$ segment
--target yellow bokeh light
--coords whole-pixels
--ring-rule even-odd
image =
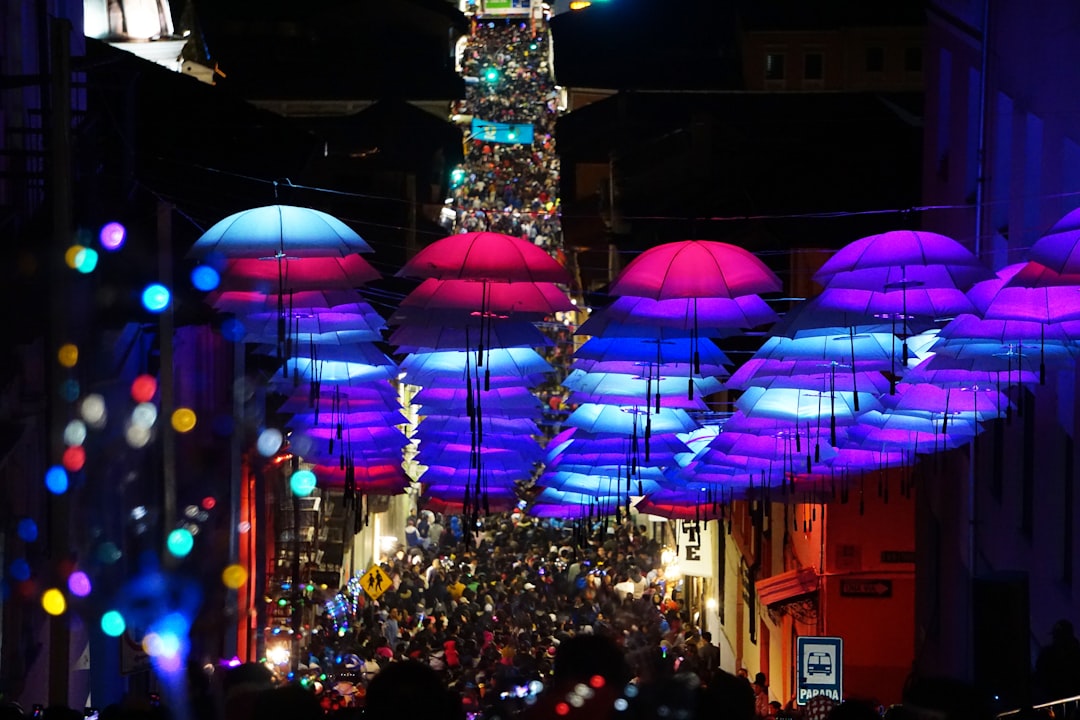
[[[225,586],[231,589],[237,589],[244,585],[248,578],[248,574],[245,568],[240,565],[234,564],[225,568],[222,574],[222,580]]]
[[[171,420],[172,427],[179,433],[186,433],[190,431],[195,427],[197,419],[194,411],[189,408],[182,407],[175,410],[172,415]]]
[[[68,343],[61,346],[58,351],[58,360],[61,365],[66,368],[72,368],[77,364],[79,352],[77,345]]]
[[[64,613],[66,609],[66,599],[61,591],[55,588],[50,588],[43,593],[41,601],[42,607],[49,615],[58,616]]]
[[[69,247],[65,253],[65,262],[70,269],[77,269],[79,262],[79,254],[86,249],[81,245],[76,244]]]

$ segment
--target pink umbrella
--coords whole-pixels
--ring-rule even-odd
[[[545,251],[532,243],[518,238],[491,232],[476,232],[456,235],[436,241],[419,252],[397,273],[398,277],[483,280],[499,283],[526,282],[545,282],[569,284],[571,280],[565,269]]]
[[[341,312],[374,312],[367,303],[362,301],[356,290],[346,289],[329,289],[325,290],[308,290],[278,294],[274,291],[267,292],[254,290],[228,290],[211,293],[207,299],[216,311],[241,315],[264,313],[276,313],[279,307],[331,310],[336,308]]]
[[[326,256],[285,258],[279,262],[274,258],[236,258],[228,260],[222,273],[219,289],[224,291],[255,290],[268,293],[277,292],[279,287],[292,291],[339,289],[351,289],[381,278],[381,274],[357,253],[342,256]]]
[[[513,283],[479,282],[468,280],[444,280],[429,278],[402,301],[401,307],[446,310],[459,310],[483,314],[509,315],[518,312],[536,312],[549,313],[570,311],[575,308],[565,293],[552,282],[517,282]]]
[[[658,300],[697,298],[735,298],[746,295],[779,291],[782,287],[781,281],[761,260],[745,249],[726,243],[707,240],[688,240],[661,245],[650,249],[635,258],[620,274],[609,290],[615,295],[642,297]]]

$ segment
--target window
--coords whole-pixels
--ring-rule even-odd
[[[866,50],[866,72],[884,72],[884,49],[881,47],[868,47]]]
[[[781,53],[770,52],[765,55],[765,76],[766,80],[783,80],[785,77],[785,56]]]
[[[922,47],[910,47],[905,49],[904,62],[904,67],[905,71],[914,73],[918,72],[922,72]]]
[[[822,53],[816,52],[812,52],[804,54],[804,80],[819,80],[823,79],[823,57]]]

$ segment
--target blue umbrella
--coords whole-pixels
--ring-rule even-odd
[[[199,259],[215,253],[231,258],[286,257],[319,257],[372,252],[372,248],[356,233],[341,221],[326,213],[307,208],[284,205],[273,205],[241,211],[222,219],[203,234],[191,248],[189,255]]]

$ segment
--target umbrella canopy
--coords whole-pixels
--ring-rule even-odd
[[[849,391],[861,390],[881,394],[889,391],[890,382],[878,372],[858,371],[853,372],[850,365],[833,361],[799,360],[783,360],[754,357],[743,364],[724,384],[729,389],[744,390],[751,386],[764,387],[778,387]]]
[[[917,272],[916,267],[931,267],[948,268],[953,278],[961,282],[949,286],[965,288],[975,281],[984,278],[988,271],[971,251],[947,236],[924,231],[898,230],[865,237],[848,244],[833,255],[814,276],[815,281],[832,288],[830,282],[840,273],[900,267]]]
[[[269,383],[274,388],[293,387],[293,383],[315,381],[328,384],[352,384],[363,382],[393,379],[398,372],[392,361],[378,364],[332,360],[314,360],[302,357],[295,357],[287,360],[271,379]]]
[[[647,423],[651,425],[651,433],[656,434],[687,432],[698,426],[683,410],[671,408],[661,408],[660,412],[644,407],[622,407],[587,403],[579,406],[565,422],[566,426],[579,428],[588,432],[627,435],[635,433],[644,438]]]
[[[867,315],[879,314],[885,318],[895,317],[899,318],[916,317],[931,318],[950,317],[963,313],[975,312],[974,306],[963,291],[953,288],[914,287],[897,290],[878,291],[864,289],[828,288],[821,293],[819,299],[822,306]]]
[[[987,386],[994,387],[1011,384],[1034,384],[1039,382],[1038,369],[1010,367],[1006,367],[1003,357],[999,359],[998,367],[978,367],[982,364],[978,358],[965,360],[960,360],[943,355],[934,355],[920,363],[906,374],[905,380],[912,383],[933,383],[941,387]]]
[[[252,290],[269,293],[277,291],[279,287],[292,291],[351,289],[381,278],[381,274],[357,253],[342,256],[332,255],[286,258],[282,260],[244,257],[226,261],[218,288],[222,291]]]
[[[659,300],[682,298],[734,298],[747,295],[779,291],[783,283],[762,261],[745,249],[726,243],[707,240],[687,240],[661,245],[647,250],[632,261],[620,274],[610,288],[613,295],[644,297]]]
[[[339,255],[343,257],[357,253],[372,252],[371,248],[360,236],[338,219],[328,214],[313,209],[284,205],[274,205],[246,210],[228,216],[211,227],[192,246],[189,255],[196,258],[204,258],[213,253],[229,258],[300,258]]]
[[[837,391],[833,393],[791,388],[766,388],[751,387],[743,393],[736,402],[736,407],[748,417],[759,417],[804,423],[816,423],[825,418],[826,424],[831,414],[838,425],[854,425],[860,413],[854,409],[854,393]],[[862,413],[882,407],[876,396],[870,393],[859,393],[859,405]]]
[[[757,295],[745,295],[733,298],[720,297],[678,298],[659,300],[646,297],[619,297],[610,305],[595,313],[616,322],[680,329],[688,332],[693,330],[696,316],[698,330],[702,336],[714,336],[711,331],[723,331],[735,329],[748,329],[775,322],[778,316],[768,304]]]
[[[543,407],[538,398],[526,388],[520,385],[494,389],[487,391],[473,391],[473,397],[482,404],[485,414],[502,415],[511,411],[517,411],[532,415]],[[456,387],[425,387],[413,397],[413,403],[422,407],[424,413],[429,414],[452,412],[459,413],[466,407],[469,399],[469,393],[466,388]]]
[[[545,282],[524,282],[506,283],[451,279],[447,280],[430,278],[425,280],[401,302],[401,308],[433,309],[442,311],[457,310],[487,314],[508,315],[516,313],[550,313],[572,311],[574,307],[566,293],[553,283]]]
[[[399,352],[414,352],[424,350],[459,350],[474,349],[481,337],[479,326],[446,325],[430,326],[403,324],[394,331],[389,340],[391,344],[399,346]],[[484,343],[493,347],[544,347],[553,345],[552,339],[543,334],[531,322],[509,321],[491,322],[490,331],[484,330]]]
[[[1062,285],[1031,287],[1012,285],[1011,281],[1024,269],[1023,263],[1006,267],[998,272],[997,278],[977,284],[967,293],[983,318],[1021,320],[1043,323],[1053,323],[1080,320],[1080,286]]]
[[[852,335],[845,331],[841,333],[816,335],[797,338],[769,337],[755,355],[755,359],[810,361],[817,363],[836,363],[850,367],[856,360],[860,371],[885,370],[900,361],[899,348],[895,346],[894,336],[890,333],[859,333]]]
[[[287,333],[297,339],[308,340],[304,336],[343,332],[361,333],[370,341],[377,341],[382,339],[381,333],[378,327],[372,327],[373,321],[381,326],[381,318],[375,319],[370,316],[345,312],[336,312],[327,310],[295,313],[287,313],[284,319]],[[276,338],[280,325],[278,316],[267,314],[253,314],[242,320],[246,335],[252,338]]]
[[[1067,274],[1080,274],[1080,209],[1075,209],[1066,214],[1043,236],[1032,246],[1029,256],[1032,260],[1058,273]]]
[[[426,435],[433,433],[468,433],[471,425],[479,424],[486,434],[518,434],[522,436],[538,436],[542,434],[540,430],[530,418],[483,417],[479,420],[465,416],[463,407],[461,415],[447,416],[426,416],[421,419],[417,431]]]
[[[317,410],[324,413],[357,411],[369,409],[398,409],[400,405],[396,392],[389,384],[384,382],[355,386],[339,385],[317,390],[308,383],[293,389],[285,401],[278,407],[277,412],[285,414],[308,413]]]
[[[275,313],[282,309],[336,310],[338,312],[375,313],[371,306],[364,302],[356,291],[348,289],[305,290],[278,294],[276,287],[269,291],[255,290],[220,290],[210,294],[208,299],[214,309],[220,312],[244,315],[267,313]]]
[[[608,476],[592,475],[569,472],[545,473],[537,480],[537,484],[547,488],[555,489],[565,492],[569,492],[595,496],[608,496],[621,492],[632,492],[626,490],[626,480],[617,476]],[[658,480],[647,478],[635,478],[630,484],[633,494],[638,495],[659,490],[663,486]]]
[[[935,385],[926,383],[914,384],[903,383],[897,386],[897,395],[884,401],[894,412],[909,414],[922,412],[934,414],[940,413],[949,414],[961,413],[968,414],[975,414],[975,419],[982,421],[999,417],[1010,405],[1010,400],[1005,395],[990,387],[941,388]]]
[[[401,424],[406,421],[402,411],[398,409],[390,410],[376,410],[356,411],[344,413],[304,413],[296,414],[286,421],[285,426],[289,428],[296,428],[311,429],[321,427],[372,427]]]
[[[460,234],[438,240],[419,252],[397,273],[397,277],[485,280],[500,282],[548,282],[569,284],[570,279],[565,269],[545,251],[534,244],[516,237],[490,232],[473,232]]]
[[[467,368],[476,372],[475,353],[464,351],[437,351],[411,354],[401,364],[402,371],[406,373],[406,382],[417,385],[438,384],[431,381],[457,382],[464,378]],[[481,374],[489,371],[493,381],[497,378],[521,378],[516,384],[528,384],[528,377],[541,376],[552,371],[552,367],[535,351],[530,348],[491,348],[487,353]]]
[[[587,373],[581,370],[574,370],[561,384],[568,389],[597,396],[611,397],[614,404],[625,404],[624,399],[644,399],[647,403],[652,393],[659,392],[663,398],[685,392],[687,380],[683,377],[675,378],[657,373],[651,377],[644,372],[648,369],[643,367],[643,373],[634,375],[614,373],[592,372]],[[697,395],[702,396],[713,394],[723,390],[723,383],[712,377],[692,378]]]
[[[1050,324],[1025,320],[983,318],[970,314],[959,315],[940,329],[939,337],[946,339],[979,339],[992,340],[1004,343],[1023,341],[1052,340],[1066,342],[1080,342],[1080,321],[1074,321]]]
[[[637,361],[667,364],[690,364],[694,357],[695,346],[689,339],[675,338],[660,340],[637,338],[617,338],[593,337],[577,349],[574,354],[575,360],[618,361]],[[731,361],[712,341],[700,343],[700,361],[702,365],[732,365]]]

